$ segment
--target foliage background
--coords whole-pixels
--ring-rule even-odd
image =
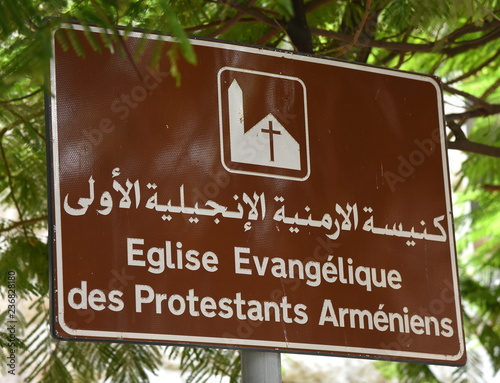
[[[18,369],[27,381],[70,382],[105,380],[115,382],[147,382],[147,373],[161,368],[163,354],[181,358],[183,369],[192,381],[201,381],[210,376],[227,376],[237,382],[240,366],[239,353],[227,350],[187,349],[124,344],[59,342],[51,339],[48,330],[48,290],[47,207],[44,105],[45,77],[51,53],[51,30],[58,23],[57,19],[47,22],[46,17],[74,19],[110,28],[120,25],[170,33],[182,40],[182,50],[170,52],[173,76],[183,76],[176,71],[175,60],[186,60],[194,64],[196,59],[185,38],[187,34],[287,49],[376,65],[436,75],[442,79],[444,90],[462,109],[446,115],[449,150],[461,150],[466,156],[456,188],[461,213],[456,219],[461,284],[469,360],[466,366],[455,371],[453,381],[482,382],[485,365],[490,363],[496,373],[500,368],[500,72],[498,64],[500,55],[500,0],[494,0],[241,0],[179,0],[0,0],[0,211],[10,213],[0,220],[0,254],[1,286],[0,341],[3,361],[7,356],[6,296],[7,270],[16,270],[18,308]],[[402,381],[431,382],[439,380],[427,365],[379,362],[378,366],[385,375]],[[67,48],[79,50],[78,42],[70,41]],[[488,358],[479,355],[485,349]]]

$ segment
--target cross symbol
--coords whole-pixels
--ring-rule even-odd
[[[272,121],[269,121],[269,129],[262,129],[260,130],[264,133],[268,133],[269,134],[270,146],[270,161],[273,162],[274,162],[274,136],[275,134],[280,135],[281,133],[282,132],[273,130]]]

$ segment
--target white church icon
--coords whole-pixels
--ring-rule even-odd
[[[300,145],[290,134],[271,112],[267,115],[255,125],[245,132],[245,120],[243,104],[243,93],[237,81],[233,80],[228,90],[228,101],[229,123],[231,155],[231,161],[251,164],[269,166],[287,169],[300,170],[301,166]],[[253,147],[253,151],[245,150]]]
[[[224,67],[219,72],[219,109],[221,129],[221,157],[223,165],[229,172],[303,181],[309,177],[309,157],[305,84],[298,78],[288,76],[229,67]]]

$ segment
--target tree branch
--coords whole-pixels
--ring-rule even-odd
[[[460,113],[454,113],[446,115],[445,119],[448,124],[458,121],[464,121],[471,118],[480,117],[485,117],[496,114],[500,114],[500,104],[487,104],[489,105],[487,109],[483,108],[482,107]]]
[[[496,58],[500,55],[500,51],[497,51],[494,55],[485,61],[477,67],[453,79],[445,83],[448,85],[450,85],[456,82],[459,82],[475,74],[488,65],[496,60]]]
[[[3,139],[7,131],[6,127],[1,133],[0,138],[0,153],[3,160],[7,177],[7,181],[10,189],[10,194],[15,207],[18,213],[20,220],[24,222],[23,214],[17,199],[14,192],[14,188],[12,180],[13,179],[8,163],[3,144]],[[28,236],[25,228],[23,225],[23,230],[26,237]]]
[[[317,9],[330,2],[332,1],[330,0],[313,0],[305,4],[305,12],[308,13],[313,11]]]
[[[500,19],[494,12],[487,8],[478,0],[474,0],[477,5],[484,11],[489,14],[495,19],[500,21]]]
[[[222,26],[211,34],[208,36],[212,37],[216,37],[222,34],[231,28],[237,23],[240,22],[241,19],[243,15],[243,11],[238,11],[235,17],[231,18],[231,19],[226,21]],[[256,0],[251,0],[247,3],[247,7],[252,7]]]
[[[274,29],[270,29],[266,34],[262,36],[256,41],[255,42],[256,45],[265,45],[272,39],[281,32],[282,32],[282,29],[278,28],[272,28]]]
[[[431,43],[425,44],[402,43],[398,42],[390,42],[378,40],[362,39],[363,40],[358,42],[358,46],[365,47],[369,47],[382,48],[395,51],[408,51],[421,52],[425,53],[432,52],[436,45]],[[310,30],[313,35],[316,35],[330,38],[341,41],[346,43],[350,43],[352,39],[352,35],[318,28],[311,27]]]
[[[454,141],[448,141],[448,148],[451,149],[463,151],[477,154],[489,156],[497,158],[500,158],[500,147],[496,147],[478,143],[470,141],[466,139],[457,139]]]
[[[0,104],[7,104],[13,102],[20,101],[31,97],[35,95],[43,90],[42,87],[31,93],[24,96],[19,97],[6,100],[0,100]]]
[[[465,134],[461,128],[460,124],[453,121],[449,121],[448,126],[453,133],[455,137],[455,141],[448,141],[448,148],[451,149],[463,151],[478,154],[499,158],[500,158],[500,147],[497,147],[474,142],[470,141]]]
[[[446,84],[443,84],[443,89],[448,92],[452,94],[458,95],[463,97],[470,101],[476,105],[488,111],[492,109],[494,105],[492,105],[480,98],[474,96],[469,93],[456,89]]]
[[[491,32],[476,39],[457,42],[455,46],[442,48],[443,43],[448,41],[449,35],[440,40],[433,43],[420,44],[396,42],[370,39],[369,38],[360,40],[357,45],[363,47],[381,48],[396,51],[407,51],[424,53],[428,53],[432,52],[445,54],[449,56],[453,56],[478,47],[500,37],[500,22],[495,20],[480,27],[476,27],[478,31],[483,31],[493,29]],[[310,28],[312,34],[330,38],[349,43],[352,39],[351,35],[343,33],[326,30],[318,28]]]
[[[470,40],[460,41],[456,47],[451,47],[443,49],[442,52],[450,57],[454,56],[458,54],[463,53],[469,50],[477,48],[490,42],[500,37],[500,22],[496,21],[495,23],[497,24],[491,32],[476,39]]]
[[[499,191],[500,191],[500,185],[484,184],[483,187],[486,190],[490,192]]]
[[[499,86],[500,88],[500,78],[499,78],[487,89],[484,92],[481,96],[481,98],[486,99],[494,93]]]
[[[452,32],[442,40],[450,42],[454,42],[461,37],[471,33],[484,31],[493,28],[498,28],[498,22],[494,20],[489,22],[484,23],[481,25],[476,24],[478,23],[473,23],[465,25],[458,29]]]
[[[287,33],[296,49],[301,52],[308,53],[313,53],[313,46],[311,34],[309,27],[306,20],[305,9],[303,0],[292,0],[292,4],[294,12],[293,16],[290,20],[285,22],[285,28]]]
[[[351,42],[343,48],[341,52],[336,55],[336,57],[339,57],[343,55],[349,51],[354,46],[358,43],[359,38],[364,28],[369,16],[371,7],[372,0],[367,0],[367,1],[364,14],[359,26]]]
[[[226,20],[221,20],[219,21],[213,22],[196,26],[185,28],[185,32],[187,33],[191,33],[217,27],[226,23],[228,21]]]
[[[0,229],[0,233],[7,232],[12,230],[18,227],[20,227],[28,225],[35,224],[39,222],[45,221],[49,218],[46,216],[42,216],[40,217],[27,220],[21,221],[16,222],[9,226],[5,228]]]
[[[217,0],[222,4],[229,6],[246,14],[252,17],[256,20],[273,27],[276,27],[276,21],[272,18],[268,17],[254,9],[250,8],[246,4],[242,4],[234,1]]]
[[[12,107],[5,106],[4,108],[20,120],[28,127],[33,131],[34,131],[37,136],[43,141],[45,141],[46,140],[44,135],[36,130],[30,122],[26,119],[19,113],[11,108]]]

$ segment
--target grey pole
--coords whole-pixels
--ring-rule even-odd
[[[242,383],[282,383],[281,370],[281,362],[280,353],[269,351],[270,352],[247,350],[241,350],[242,364]]]

